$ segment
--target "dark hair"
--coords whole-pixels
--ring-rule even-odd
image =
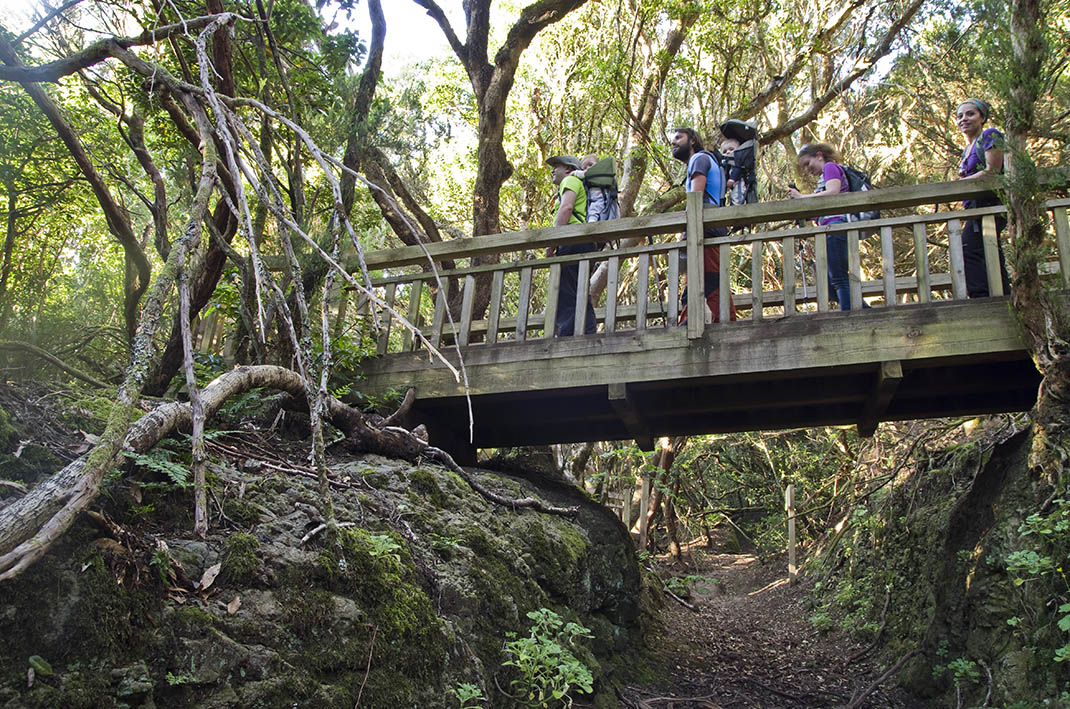
[[[839,152],[832,146],[826,143],[804,144],[799,150],[796,158],[813,157],[820,153],[827,162],[839,163],[841,159]]]
[[[696,152],[704,150],[704,144],[702,139],[696,131],[689,127],[678,127],[674,129],[674,133],[683,133],[687,135],[692,145],[693,151]]]

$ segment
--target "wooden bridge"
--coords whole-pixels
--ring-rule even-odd
[[[992,183],[971,180],[727,208],[703,207],[691,194],[684,211],[591,224],[517,232],[373,252],[365,260],[377,277],[378,357],[365,361],[360,389],[371,396],[415,387],[413,422],[426,422],[433,442],[468,460],[476,448],[577,441],[634,439],[648,450],[657,436],[849,424],[868,436],[880,421],[1027,410],[1035,403],[1039,377],[1027,353],[998,274],[996,220],[1003,206],[962,211],[961,200],[982,194]],[[600,265],[608,272],[604,303],[595,303],[598,334],[552,337],[562,264],[579,263],[580,284]],[[826,276],[825,227],[795,226],[820,215],[858,211],[881,208],[883,219],[849,224],[848,249],[852,311],[831,310]],[[716,324],[694,317],[677,326],[682,277],[701,283],[702,248],[720,249],[722,287]],[[991,297],[967,300],[961,235],[964,219],[982,219]],[[1044,269],[1056,288],[1070,289],[1069,198],[1047,202],[1051,221],[1050,258]],[[547,245],[604,242],[644,236],[645,245],[553,258],[540,258]],[[747,227],[724,237],[703,239],[703,226]],[[688,313],[708,312],[699,288],[689,289]],[[418,336],[390,319],[387,309],[404,315],[419,328]],[[474,305],[480,292],[490,294],[485,316],[476,317]],[[587,294],[579,289],[577,313],[584,313]],[[740,316],[728,323],[729,296]],[[429,351],[437,348],[459,376]]]

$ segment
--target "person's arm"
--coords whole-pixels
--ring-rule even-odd
[[[789,196],[792,198],[812,198],[841,193],[841,180],[836,178],[825,181],[825,188],[823,192],[801,193],[798,189],[793,186],[788,187]]]
[[[962,177],[959,179],[975,179],[990,176],[988,175],[998,174],[1002,171],[1004,160],[1004,154],[1002,148],[994,147],[984,151],[986,166],[984,169],[967,176]]]
[[[554,226],[560,227],[568,225],[570,219],[577,199],[577,192],[567,189],[561,193],[560,205],[555,217]],[[556,247],[551,246],[546,249],[546,256],[551,258]]]
[[[695,174],[691,179],[691,192],[696,192],[703,193],[705,190],[707,180],[707,176],[704,174]]]

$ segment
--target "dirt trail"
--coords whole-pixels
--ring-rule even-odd
[[[690,709],[810,707],[844,707],[885,672],[886,667],[870,661],[847,662],[866,648],[839,632],[817,633],[809,622],[812,612],[806,606],[807,581],[790,587],[786,573],[786,560],[778,559],[761,563],[757,557],[744,554],[718,554],[695,548],[691,553],[693,563],[684,568],[674,562],[660,562],[661,577],[695,575],[715,580],[693,582],[688,602],[695,606],[694,612],[666,596],[666,606],[650,640],[661,677],[649,685],[632,684],[624,693],[622,704],[630,709]],[[909,697],[890,680],[859,704],[870,709],[913,709],[928,706]]]

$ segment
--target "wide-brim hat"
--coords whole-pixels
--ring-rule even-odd
[[[569,155],[556,155],[547,159],[547,164],[552,166],[556,164],[560,164],[575,170],[581,169],[581,163],[576,157]]]

